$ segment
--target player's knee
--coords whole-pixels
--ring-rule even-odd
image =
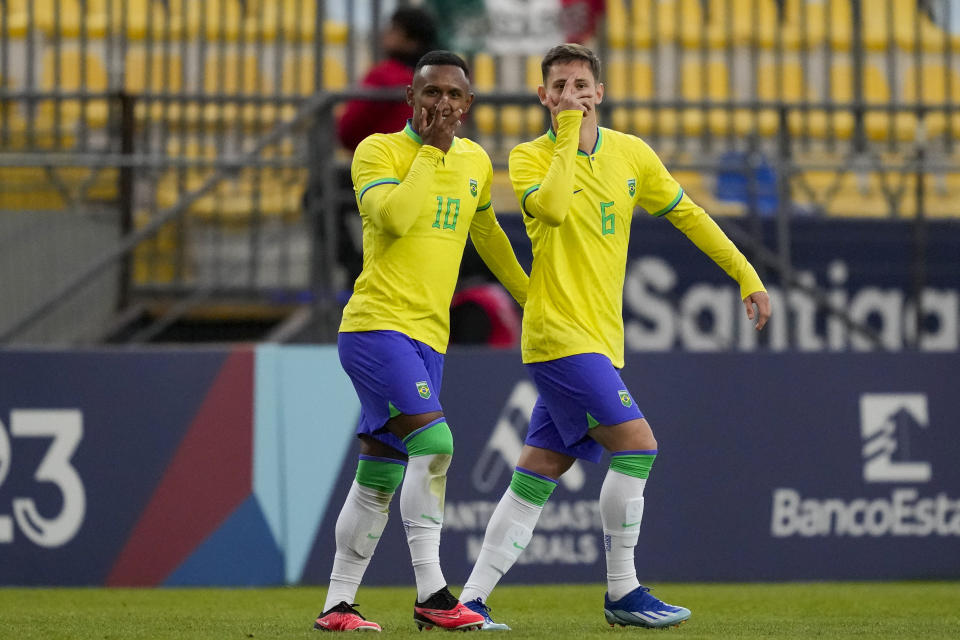
[[[438,455],[446,458],[446,463],[448,467],[454,450],[452,433],[444,417],[440,418],[409,434],[403,440],[410,458],[429,455]]]
[[[628,476],[643,479],[648,478],[658,451],[654,450],[626,451],[616,452],[611,455],[610,465],[610,469]]]
[[[385,494],[392,495],[400,485],[404,476],[405,467],[403,461],[362,456],[357,465],[356,480],[358,484]],[[386,497],[387,505],[390,497]]]

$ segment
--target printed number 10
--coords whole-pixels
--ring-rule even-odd
[[[442,228],[440,221],[441,214],[443,210],[443,202],[444,198],[441,196],[436,196],[438,206],[435,219],[431,227],[439,229],[448,229],[455,230],[460,207],[460,200],[456,198],[446,198],[446,211],[445,213]],[[451,209],[453,211],[452,222],[451,219]]]

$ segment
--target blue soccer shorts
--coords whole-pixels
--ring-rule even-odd
[[[590,429],[598,425],[614,425],[643,417],[617,370],[606,356],[594,353],[587,353],[526,365],[539,393],[532,415],[525,444],[554,451],[597,463],[603,454],[603,448],[588,435]]]
[[[366,434],[404,453],[406,448],[402,441],[385,428],[386,421],[399,414],[413,415],[443,410],[439,401],[444,360],[444,356],[425,344],[396,331],[368,331],[364,332],[341,332],[338,336],[338,351],[342,367],[351,379],[361,403],[361,415],[356,431],[357,435]]]

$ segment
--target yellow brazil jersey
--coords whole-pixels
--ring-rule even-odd
[[[363,229],[363,268],[343,313],[340,332],[387,330],[399,331],[444,353],[449,340],[449,309],[468,232],[486,263],[522,305],[528,281],[494,215],[489,194],[493,167],[484,149],[468,139],[456,138],[447,153],[423,143],[408,123],[404,130],[390,134],[375,134],[365,139],[355,151],[351,172]]]
[[[617,368],[624,365],[624,334],[622,314],[622,299],[632,215],[638,205],[653,216],[665,216],[740,284],[743,296],[764,289],[755,271],[704,210],[693,203],[647,144],[635,136],[600,127],[595,147],[589,155],[578,149],[581,112],[565,111],[558,114],[558,130],[516,147],[510,154],[509,171],[512,184],[521,206],[534,257],[523,321],[521,344],[523,362],[540,362],[582,353],[605,354]]]

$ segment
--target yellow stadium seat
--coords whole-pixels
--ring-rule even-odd
[[[687,48],[718,47],[725,45],[726,31],[710,27],[706,20],[701,0],[661,0],[657,4],[657,10],[654,14],[655,21],[650,24],[649,29],[655,43],[662,38],[668,41],[677,40]]]
[[[312,55],[297,55],[293,54],[284,62],[281,80],[281,92],[287,96],[308,96],[315,93],[316,81],[314,59]],[[349,83],[347,72],[338,56],[328,55],[323,58],[323,84],[325,90],[334,91],[346,88]],[[297,108],[293,105],[285,105],[281,111],[281,117],[285,120],[291,119],[295,116]]]
[[[84,52],[73,48],[63,48],[58,51],[50,50],[45,51],[42,58],[42,71],[41,86],[45,90],[104,92],[108,90],[108,75],[102,59],[88,50]],[[64,128],[71,128],[82,120],[84,125],[91,128],[101,128],[106,125],[109,115],[108,101],[102,98],[88,99],[85,103],[78,99],[44,100],[39,103],[38,118],[40,127],[46,129],[57,128],[57,123]]]
[[[654,1],[658,5],[655,10],[660,11],[659,0],[631,0],[631,2],[607,2],[607,34],[609,46],[614,50],[630,48],[635,49],[646,49],[660,40],[660,35],[655,40],[653,30],[653,23]],[[673,15],[668,15],[663,19],[668,21],[671,26],[674,22]],[[664,25],[660,25],[660,34],[665,34]]]
[[[248,2],[243,27],[247,40],[271,40],[281,38],[286,41],[312,42],[316,34],[317,7],[316,0],[256,0],[256,2]],[[346,24],[331,20],[324,20],[322,31],[325,45],[342,45],[346,43],[349,29]]]
[[[934,218],[947,218],[960,219],[960,172],[950,171],[951,172],[935,173],[925,175],[924,188],[925,197],[924,204],[924,215]]]
[[[941,136],[948,131],[948,117],[960,104],[960,72],[956,69],[951,69],[941,64],[924,64],[907,70],[904,77],[904,87],[903,96],[906,103],[917,103],[935,110],[924,114],[922,120],[926,136],[931,137]],[[947,88],[948,83],[952,87],[949,96]]]
[[[774,62],[764,62],[758,66],[756,78],[756,96],[759,101],[782,103],[788,107],[795,106],[805,101],[811,101],[813,96],[805,77],[804,71],[799,61],[791,60],[778,65]],[[766,137],[776,134],[780,127],[780,115],[777,109],[736,109],[734,126],[737,134],[742,136],[756,134]],[[803,127],[794,126],[802,122],[802,113],[792,108],[788,113],[788,120],[792,133]]]
[[[893,206],[888,192],[884,191],[884,184],[888,190],[904,189],[908,188],[910,179],[890,172],[883,174],[876,172],[813,170],[804,170],[794,175],[795,187],[792,191],[794,202],[802,206],[813,206],[821,208],[828,216],[837,217],[881,218],[890,216],[892,212],[907,204],[907,198]],[[799,188],[799,184],[803,184],[805,188]]]
[[[649,61],[614,59],[607,65],[605,86],[607,99],[619,100],[624,99],[645,100],[653,98],[653,71]],[[623,107],[616,107],[611,114],[613,128],[638,135],[646,135],[653,129],[654,119],[652,108],[642,107],[630,109]]]
[[[729,84],[729,68],[723,60],[710,60],[688,59],[683,62],[680,92],[683,100],[691,102],[712,101],[727,101],[730,95]],[[659,133],[669,136],[676,135],[682,131],[686,136],[698,136],[707,131],[715,135],[724,135],[730,131],[732,110],[725,108],[715,108],[699,106],[691,106],[681,109],[678,114],[672,110],[661,110],[659,117]]]
[[[287,95],[312,95],[316,90],[316,83],[314,59],[312,55],[292,55],[284,61],[281,83],[281,91]],[[323,60],[323,83],[324,89],[333,91],[347,88],[349,81],[346,70],[341,60],[336,56],[327,55]]]
[[[148,35],[150,39],[155,41],[167,39],[177,40],[187,36],[187,24],[190,14],[183,0],[127,0],[123,3],[107,0],[89,0],[102,4],[111,29],[125,33],[128,38],[137,41],[146,39]],[[195,32],[188,35],[195,38],[200,34]]]
[[[712,46],[745,46],[749,45],[771,48],[777,44],[778,14],[775,0],[709,0],[707,29],[710,34],[707,42]],[[784,32],[781,36],[781,46],[794,49],[798,43],[795,35],[790,32]]]
[[[66,208],[71,201],[111,201],[116,199],[118,192],[118,173],[116,169],[92,169],[85,167],[0,167],[0,209],[23,210],[60,210]]]
[[[849,109],[828,110],[822,109],[811,109],[797,122],[791,122],[791,128],[798,125],[805,134],[818,139],[829,139],[849,140],[853,136],[855,125],[855,119],[853,111]],[[818,91],[814,94],[819,100],[828,94],[834,103],[848,105],[852,103],[854,96],[854,79],[852,73],[852,68],[848,61],[834,62],[830,70],[829,79],[829,91]]]
[[[0,167],[0,210],[62,210],[66,205],[66,200],[63,193],[53,184],[45,167]]]
[[[827,42],[834,51],[849,52],[852,42],[853,31],[851,7],[848,0],[785,0],[785,23],[783,27],[783,40],[791,42],[796,41],[799,47],[810,49],[816,48]]]
[[[184,89],[182,60],[179,53],[165,50],[158,46],[149,50],[139,46],[133,46],[126,54],[124,66],[124,87],[127,92],[135,96],[145,93],[179,92]],[[180,112],[179,105],[174,102],[157,101],[149,105],[139,99],[136,104],[136,115],[139,120],[148,117],[152,122],[166,118],[169,121],[177,121]]]
[[[259,57],[253,53],[244,53],[230,52],[223,54],[208,52],[203,71],[202,89],[206,94],[216,96],[229,96],[235,98],[236,102],[215,103],[207,104],[203,110],[203,121],[209,125],[232,124],[239,118],[245,126],[270,125],[276,119],[277,113],[274,105],[255,102],[243,102],[244,97],[262,96],[270,92],[269,82],[261,70]]]
[[[304,169],[275,171],[270,169],[248,168],[233,176],[228,176],[191,204],[187,211],[191,218],[196,220],[223,223],[246,224],[255,218],[272,217],[289,221],[297,219],[301,213],[301,197],[306,185],[307,173]],[[186,195],[200,188],[215,172],[211,167],[184,171],[171,170],[164,174],[157,183],[157,207],[168,208],[176,204]]]
[[[135,283],[140,285],[165,284],[174,282],[177,274],[179,235],[178,229],[183,224],[172,220],[159,228],[153,236],[137,245],[133,252],[133,278]],[[148,225],[153,216],[149,211],[141,210],[134,213],[134,228],[139,229]],[[179,264],[190,266],[191,260],[180,260]]]
[[[480,103],[473,107],[470,114],[471,119],[476,123],[478,131],[485,134],[493,134],[496,128],[496,107],[482,104],[482,93],[494,91],[496,87],[496,64],[494,59],[491,55],[484,53],[478,53],[474,58],[472,66],[473,82],[474,89],[480,96]]]
[[[884,0],[880,2],[875,0],[870,3],[864,3],[863,10],[864,42],[869,50],[885,50],[894,44],[903,49],[908,50],[920,49],[931,52],[942,52],[949,46],[949,38],[945,32],[936,25],[924,14],[918,11],[918,2],[914,0]]]
[[[887,141],[893,139],[900,141],[911,141],[915,139],[917,128],[917,117],[915,113],[901,110],[888,111],[881,109],[872,109],[864,115],[865,132],[868,138],[875,141]],[[894,101],[889,80],[884,70],[873,64],[868,64],[864,66],[863,85],[864,100],[867,105],[873,107],[881,107],[885,105],[899,104],[900,100]]]
[[[13,38],[21,38],[25,37],[29,30],[30,25],[27,10],[27,4],[28,0],[7,0],[5,6],[0,3],[0,9],[5,9],[5,15],[2,16],[6,22],[5,26],[0,20],[0,37]]]
[[[38,0],[34,0],[33,5],[34,24],[48,37],[60,37],[75,38],[84,34],[90,38],[101,38],[105,36],[107,31],[107,24],[106,15],[99,10],[96,0]]]

